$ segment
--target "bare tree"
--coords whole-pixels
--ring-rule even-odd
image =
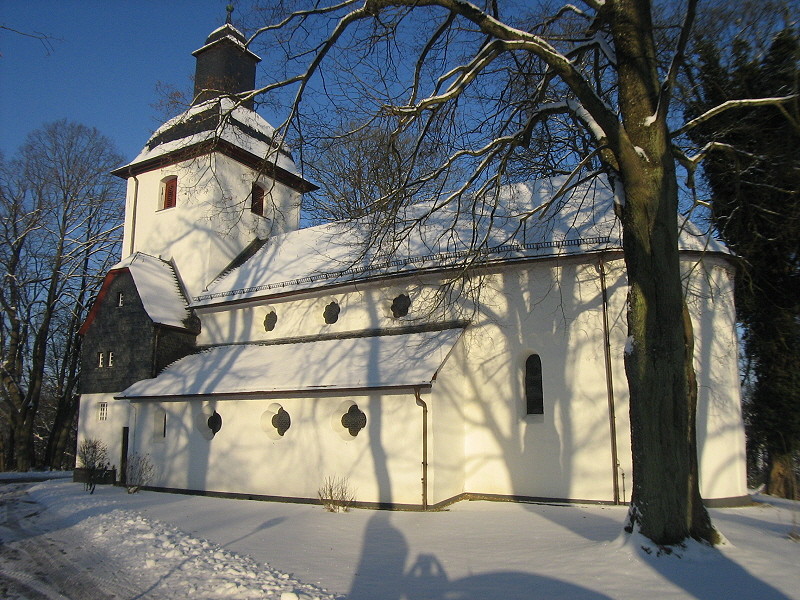
[[[76,332],[86,313],[91,295],[100,283],[99,274],[107,270],[117,257],[124,196],[120,185],[108,172],[123,161],[107,138],[94,129],[61,120],[31,133],[15,159],[0,164],[0,267],[4,283],[0,291],[2,318],[0,325],[0,422],[3,428],[7,465],[23,471],[46,462],[59,467],[75,418],[79,344]],[[43,398],[53,403],[52,423],[44,423],[38,459],[35,452],[35,428]]]
[[[676,128],[671,99],[693,26],[697,0],[688,0],[668,15],[679,19],[670,27],[655,31],[649,0],[585,0],[577,5],[545,3],[537,15],[517,6],[502,16],[496,0],[477,5],[464,0],[343,0],[339,2],[308,2],[306,10],[293,3],[271,3],[261,16],[267,24],[255,30],[249,43],[266,45],[276,60],[276,80],[242,99],[292,89],[288,121],[281,126],[305,141],[307,128],[321,115],[343,115],[367,125],[388,115],[397,121],[391,136],[407,135],[417,140],[403,159],[404,176],[396,188],[409,191],[439,187],[432,211],[447,204],[482,215],[493,210],[500,186],[519,177],[569,172],[571,182],[601,171],[611,180],[622,225],[629,290],[628,326],[631,342],[625,360],[630,396],[634,486],[627,530],[637,529],[657,544],[679,544],[689,537],[713,543],[718,539],[699,495],[695,433],[696,382],[692,364],[693,334],[683,298],[678,249],[678,168],[694,169],[707,149],[690,156],[676,150],[676,138],[733,106],[726,103]],[[377,232],[399,232],[387,223],[416,197],[416,193],[392,194],[373,199]],[[447,147],[445,159],[429,163],[420,158],[424,147]],[[736,106],[787,102],[788,97],[737,101]],[[475,238],[477,251],[486,238]],[[550,204],[531,212],[547,212]],[[282,62],[275,54],[285,51]]]
[[[385,202],[397,202],[394,196],[408,193],[401,184],[407,178],[405,156],[416,141],[408,136],[400,138],[390,135],[391,129],[372,125],[367,127],[357,124],[355,130],[320,131],[318,137],[306,136],[305,154],[307,162],[306,168],[307,176],[321,186],[319,190],[304,197],[303,214],[313,222],[322,222],[358,218],[377,211],[375,199],[383,198]]]

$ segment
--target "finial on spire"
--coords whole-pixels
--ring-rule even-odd
[[[226,19],[226,24],[232,24],[232,13],[234,9],[234,8],[233,4],[228,4],[226,7],[227,14]]]

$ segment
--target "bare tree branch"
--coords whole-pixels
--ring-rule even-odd
[[[763,98],[732,100],[727,101],[707,111],[701,115],[691,120],[671,133],[672,137],[676,137],[685,133],[700,124],[730,109],[763,106],[773,106],[780,107],[782,104],[797,100],[800,96],[795,94],[782,97]]]

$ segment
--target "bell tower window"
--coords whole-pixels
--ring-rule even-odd
[[[161,193],[161,209],[167,209],[175,207],[177,202],[177,176],[172,176],[162,180]]]
[[[254,183],[252,186],[251,195],[251,212],[260,216],[264,216],[264,189],[259,185]]]

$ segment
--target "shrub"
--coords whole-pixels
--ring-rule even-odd
[[[86,469],[88,477],[83,489],[93,494],[97,481],[105,470],[109,468],[108,455],[108,450],[106,444],[97,439],[84,439],[80,444],[78,448],[77,458],[82,468]]]
[[[131,494],[138,492],[141,487],[146,486],[149,482],[153,480],[156,474],[156,468],[150,460],[148,453],[143,455],[134,453],[128,459],[126,474],[126,488],[128,493]]]
[[[318,497],[327,511],[332,512],[347,512],[351,508],[355,501],[355,495],[350,489],[347,477],[340,478],[336,477],[326,477],[318,491]]]

